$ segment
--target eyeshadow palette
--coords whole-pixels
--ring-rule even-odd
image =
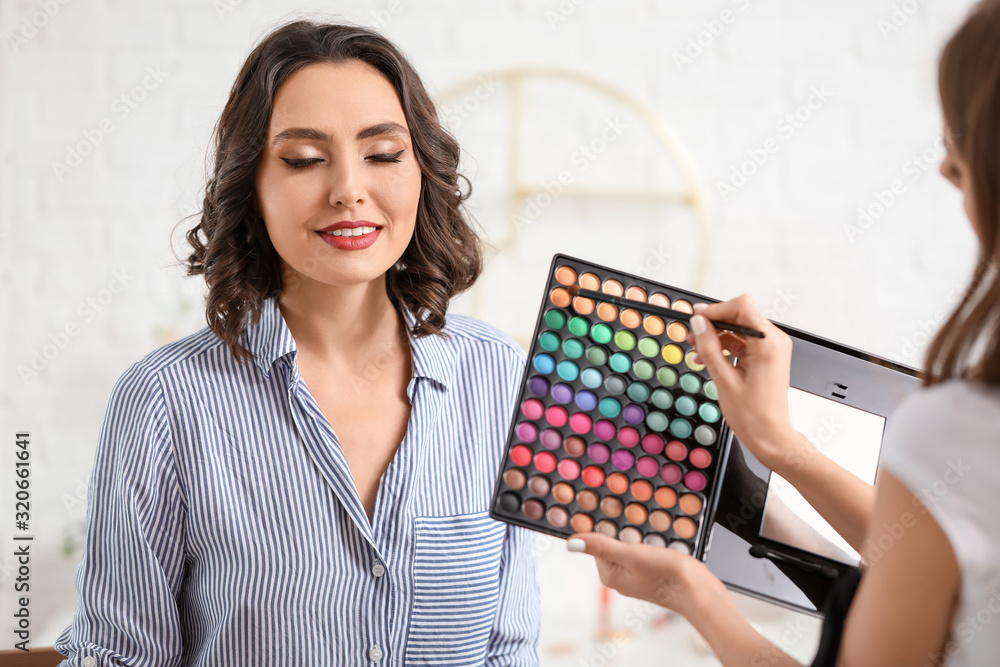
[[[810,614],[820,615],[835,579],[857,565],[839,546],[822,518],[809,513],[728,429],[719,407],[716,386],[687,343],[687,318],[653,313],[651,306],[692,314],[694,303],[718,301],[561,254],[554,256],[489,512],[493,518],[559,537],[596,530],[626,542],[640,542],[672,548],[697,557],[731,589]],[[775,322],[795,340],[791,361],[790,406],[797,431],[823,437],[823,452],[848,469],[868,466],[873,481],[884,427],[900,402],[920,388],[919,373],[914,369]],[[826,423],[852,424],[831,442]],[[588,292],[631,300],[633,305],[588,298]]]
[[[725,433],[715,385],[687,342],[688,326],[684,321],[571,294],[572,286],[691,314],[692,303],[709,299],[562,255],[556,255],[552,265],[522,387],[492,505],[493,517],[561,537],[595,530],[628,542],[643,542],[698,554],[706,532],[713,491],[718,483]]]

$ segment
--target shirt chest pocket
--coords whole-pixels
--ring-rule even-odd
[[[415,522],[415,555],[413,565],[413,605],[405,659],[405,665],[451,665],[482,664],[496,612],[499,595],[499,576],[506,525],[493,520],[486,512],[472,514],[440,517],[416,517]]]

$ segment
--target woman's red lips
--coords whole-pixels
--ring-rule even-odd
[[[340,221],[317,232],[325,243],[335,248],[343,250],[360,250],[365,249],[373,245],[380,235],[382,228],[367,221]]]

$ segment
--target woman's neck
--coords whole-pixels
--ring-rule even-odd
[[[383,276],[369,283],[345,287],[334,287],[306,279],[297,282],[293,289],[285,289],[279,297],[279,307],[300,352],[317,361],[335,366],[353,366],[390,347],[405,345],[406,329],[402,318],[388,297]]]

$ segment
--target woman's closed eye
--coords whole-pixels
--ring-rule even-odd
[[[297,159],[285,158],[281,158],[291,169],[300,169],[322,161],[322,159],[318,158]]]
[[[365,157],[366,160],[371,160],[377,162],[381,162],[396,163],[400,162],[399,158],[405,149],[392,153],[383,153],[370,155]]]
[[[365,156],[364,160],[383,163],[396,163],[400,162],[399,158],[404,151],[403,149],[394,153],[382,153]],[[323,162],[322,158],[307,158],[303,159],[281,158],[291,169],[299,169]]]

